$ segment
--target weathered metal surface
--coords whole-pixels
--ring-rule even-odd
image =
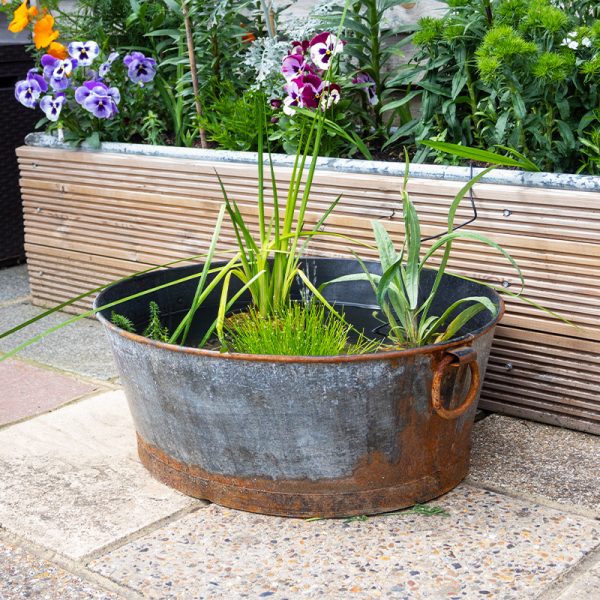
[[[497,319],[482,317],[475,325],[475,331],[450,343],[418,349],[358,356],[320,357],[295,357],[236,355],[158,343],[115,328],[101,313],[100,320],[105,324],[136,426],[141,460],[157,478],[185,493],[249,511],[292,516],[336,516],[390,511],[436,497],[458,484],[467,474],[471,431],[479,388],[478,371],[484,372]],[[115,286],[98,297],[98,305],[191,272],[188,268],[161,272]],[[353,261],[314,259],[305,262],[305,267],[317,284],[361,267]],[[458,295],[489,295],[501,306],[501,300],[489,289],[460,279],[448,278],[441,287],[440,309],[452,303]],[[343,285],[329,291],[329,299],[342,305],[361,304],[371,308],[374,300],[369,286]],[[186,303],[187,289],[165,288],[154,297],[164,312],[172,312]],[[150,298],[126,304],[121,312],[137,323],[143,322]],[[432,386],[435,372],[440,409],[454,411],[456,406],[462,414],[443,418],[432,407]],[[450,366],[460,355],[465,357],[462,365]],[[473,351],[460,354],[466,345]]]
[[[456,418],[465,413],[473,403],[477,397],[481,383],[479,367],[477,361],[477,354],[471,347],[466,347],[449,350],[434,371],[431,391],[432,395],[432,406],[436,413],[443,418],[448,420]],[[469,365],[471,378],[469,387],[465,397],[460,406],[452,409],[445,409],[442,392],[442,384],[446,369],[450,367],[458,368],[462,365]]]

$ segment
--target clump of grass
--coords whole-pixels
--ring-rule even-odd
[[[160,317],[160,310],[158,305],[154,300],[149,303],[150,318],[147,326],[143,333],[144,336],[156,341],[167,342],[169,341],[169,332],[168,328],[163,326]]]
[[[135,327],[132,321],[128,318],[123,315],[117,313],[113,311],[111,313],[111,323],[120,328],[128,332],[132,333],[136,333]]]
[[[376,351],[379,344],[360,335],[356,341],[351,341],[352,327],[341,318],[333,313],[321,304],[314,302],[307,305],[299,302],[292,302],[287,307],[267,316],[261,315],[257,308],[252,307],[247,311],[230,316],[225,322],[225,350],[241,353],[298,356],[333,356],[347,354],[362,354]]]

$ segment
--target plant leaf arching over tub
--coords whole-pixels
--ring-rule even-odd
[[[101,284],[152,266],[202,253],[223,198],[214,174],[215,166],[245,212],[251,210],[256,197],[256,154],[104,143],[102,151],[75,151],[46,136],[35,134],[18,150],[26,229],[26,246],[33,302],[48,307]],[[510,310],[497,330],[480,404],[482,408],[600,434],[600,376],[597,369],[600,340],[599,284],[597,274],[600,264],[600,231],[596,223],[600,198],[600,182],[594,177],[528,173],[496,170],[474,188],[479,217],[469,228],[494,238],[518,260],[527,280],[526,296],[568,317],[580,329],[575,329],[507,297]],[[403,165],[370,161],[322,159],[316,172],[311,201],[320,206],[344,193],[328,223],[331,230],[350,232],[357,238],[372,240],[370,219],[381,219],[396,241],[401,234],[401,210],[397,176],[403,172]],[[470,175],[468,169],[430,165],[412,165],[409,190],[420,213],[424,235],[438,234],[445,224],[440,212]],[[514,290],[519,282],[505,261],[481,247],[476,252],[461,242],[454,247],[461,265],[449,264],[451,271]],[[323,238],[313,242],[313,251],[323,255],[336,255],[340,250]],[[291,159],[278,156],[274,158],[277,180],[285,181]],[[84,299],[71,308],[79,313],[91,307]],[[468,216],[460,210],[457,220]]]

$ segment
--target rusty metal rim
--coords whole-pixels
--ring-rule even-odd
[[[462,337],[453,339],[448,342],[394,351],[355,355],[313,356],[291,356],[260,354],[228,353],[185,346],[156,341],[135,333],[131,333],[117,327],[99,312],[96,313],[96,317],[104,326],[123,337],[132,341],[167,350],[214,359],[254,362],[296,363],[304,364],[321,363],[327,364],[345,362],[366,362],[384,360],[392,360],[435,352],[439,352],[466,344],[468,345],[495,327],[505,314],[505,302],[499,294],[495,291],[498,301],[498,313],[495,319],[483,327]],[[97,297],[94,301],[94,308],[97,308]]]
[[[494,327],[500,321],[504,314],[505,306],[503,299],[499,297],[500,302],[498,315],[491,323],[473,333],[457,338],[445,343],[394,351],[355,355],[319,356],[292,356],[231,353],[223,353],[216,351],[183,346],[156,341],[137,334],[124,331],[113,324],[102,315],[97,312],[97,318],[107,327],[116,333],[127,339],[166,350],[216,359],[229,360],[237,360],[253,362],[305,363],[365,362],[385,359],[390,360],[445,350],[463,345],[477,339]]]
[[[281,488],[269,490],[235,483],[235,478],[225,478],[217,475],[214,479],[207,473],[199,473],[145,441],[138,433],[138,454],[141,462],[153,477],[187,495],[206,500],[231,508],[264,514],[291,517],[334,517],[383,513],[404,508],[439,497],[457,486],[468,474],[468,463],[458,462],[446,471],[447,475],[441,479],[428,475],[418,479],[386,487],[349,490],[339,492],[325,491],[287,492],[283,489],[287,482],[280,482]]]

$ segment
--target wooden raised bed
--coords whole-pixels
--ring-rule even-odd
[[[33,301],[41,307],[56,304],[95,286],[136,271],[205,251],[222,198],[215,174],[217,169],[231,197],[235,198],[251,222],[256,222],[256,166],[251,164],[24,146],[18,150],[25,217],[26,247]],[[480,405],[484,409],[600,434],[600,192],[552,189],[485,183],[476,185],[475,194],[479,217],[468,227],[495,239],[517,259],[527,280],[526,296],[571,320],[578,328],[565,324],[527,304],[507,298],[507,314],[497,332]],[[315,179],[309,220],[315,221],[328,204],[341,192],[344,196],[326,224],[327,231],[339,231],[366,242],[372,242],[370,219],[384,219],[389,230],[401,238],[400,179],[394,176],[320,170]],[[498,253],[479,244],[457,242],[450,270],[518,291],[517,274]],[[411,180],[409,190],[422,219],[424,236],[436,234],[443,229],[450,200],[462,186],[460,182],[420,178]],[[314,253],[347,256],[347,245],[332,238],[320,238],[311,245]],[[289,175],[288,166],[275,169],[282,188]],[[456,221],[466,220],[472,214],[467,200]],[[223,247],[233,243],[232,230],[224,227]],[[79,311],[90,306],[89,300],[73,306]]]

